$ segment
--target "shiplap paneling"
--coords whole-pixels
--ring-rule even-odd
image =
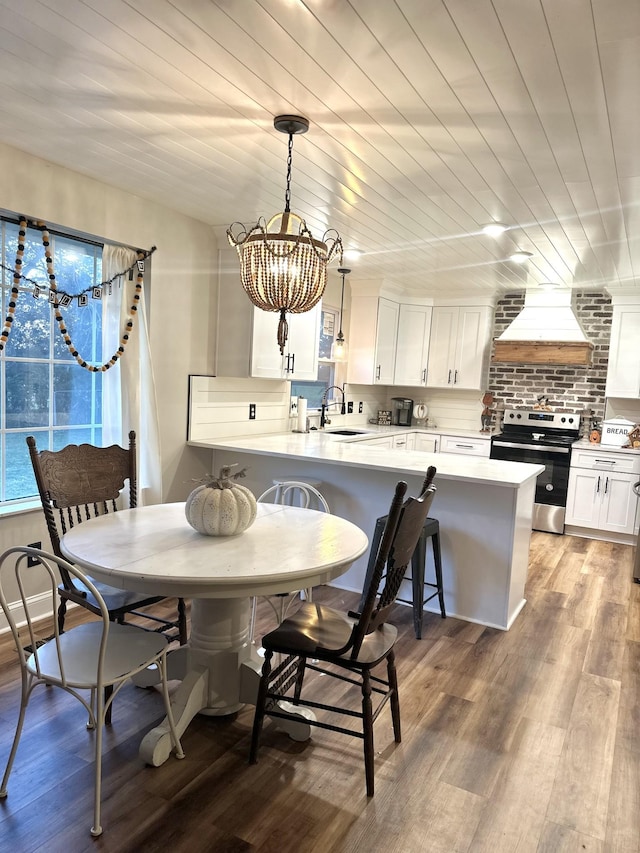
[[[188,441],[206,441],[218,439],[283,432],[292,428],[289,416],[290,385],[287,381],[229,378],[219,378],[207,376],[191,376],[189,380]],[[249,420],[249,404],[256,404],[256,418]]]
[[[640,153],[636,104],[640,99],[640,13],[637,0],[394,0],[378,4],[365,0],[284,2],[280,0],[137,0],[0,0],[0,141],[209,223],[221,239],[231,221],[252,224],[283,209],[287,139],[273,129],[274,115],[295,112],[309,117],[311,131],[294,142],[291,205],[320,237],[326,228],[338,228],[347,247],[363,251],[350,280],[380,279],[420,296],[506,294],[549,279],[583,289],[636,283],[640,274]],[[482,236],[479,226],[495,218],[509,227],[498,241]],[[524,268],[507,260],[516,247],[533,252]]]

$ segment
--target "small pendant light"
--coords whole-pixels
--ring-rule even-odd
[[[342,329],[343,308],[345,281],[345,276],[352,271],[347,268],[339,268],[338,272],[342,274],[342,283],[339,328],[339,332],[332,345],[331,350],[331,361],[342,362],[347,361],[347,342],[345,341]]]

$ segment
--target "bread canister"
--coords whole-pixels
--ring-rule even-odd
[[[634,426],[634,423],[624,418],[614,418],[616,419],[605,420],[602,425],[601,445],[606,445],[620,447],[627,443],[628,434]]]

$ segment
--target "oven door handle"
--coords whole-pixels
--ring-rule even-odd
[[[546,445],[542,446],[538,444],[531,444],[513,443],[501,441],[499,442],[494,442],[493,446],[494,448],[505,447],[509,448],[533,450],[546,453],[569,454],[571,449],[570,447],[559,447]]]

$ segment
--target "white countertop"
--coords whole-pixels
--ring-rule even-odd
[[[318,431],[307,433],[278,433],[232,439],[220,439],[208,441],[190,441],[189,445],[205,448],[227,450],[277,457],[300,458],[315,462],[368,468],[375,470],[391,470],[402,475],[424,474],[429,465],[436,465],[439,480],[449,480],[517,488],[543,472],[545,466],[496,460],[466,455],[429,453],[421,451],[394,450],[359,444],[357,437],[337,436],[329,431]],[[350,425],[343,428],[365,429],[372,434],[392,431],[396,434],[419,430],[412,428],[384,427],[369,424],[361,426]],[[425,430],[437,434],[466,436],[477,435],[490,436],[486,434],[452,430]],[[342,428],[335,425],[331,428]]]
[[[621,447],[608,445],[600,443],[592,443],[587,439],[581,439],[572,445],[572,450],[589,450],[595,452],[603,453],[605,452],[629,454],[633,456],[636,456],[640,454],[640,448]]]
[[[432,426],[422,427],[415,426],[405,427],[393,425],[381,425],[364,422],[342,424],[336,417],[325,432],[329,433],[336,429],[348,429],[361,430],[372,435],[399,435],[405,433],[421,433],[440,436],[444,435],[465,438],[475,438],[489,441],[493,433],[489,433],[463,429]]]

